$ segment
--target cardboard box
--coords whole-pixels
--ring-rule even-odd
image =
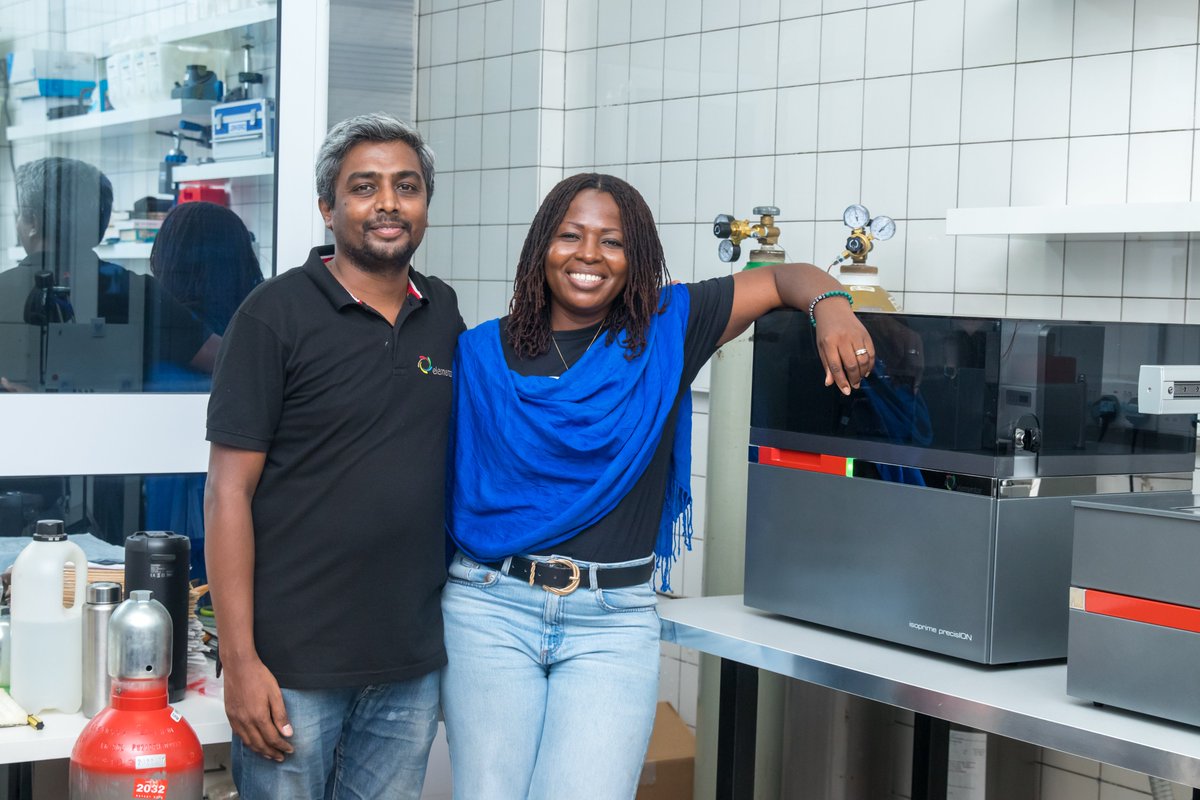
[[[635,800],[693,800],[695,744],[695,736],[668,702],[660,702],[657,707],[655,723]]]

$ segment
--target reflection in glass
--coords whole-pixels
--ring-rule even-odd
[[[16,236],[26,254],[16,268],[0,273],[0,373],[10,391],[120,392],[141,390],[145,382],[147,364],[165,361],[182,368],[210,373],[219,337],[151,277],[132,273],[120,264],[100,259],[93,250],[108,226],[114,194],[110,180],[95,166],[76,159],[49,157],[22,164],[16,169]]]
[[[212,370],[199,367],[190,358],[185,362],[189,341],[190,317],[197,319],[216,336],[222,336],[238,306],[262,278],[251,235],[239,217],[227,208],[210,202],[192,202],[177,206],[167,215],[155,240],[150,258],[153,277],[159,281],[166,293],[188,312],[188,318],[159,306],[161,316],[153,330],[157,348],[147,360],[147,391],[209,391]]]
[[[138,530],[162,529],[151,524],[148,518],[149,502],[143,491],[144,481],[158,477],[181,478],[198,478],[203,474],[164,476],[118,475],[25,477],[0,480],[0,537],[30,536],[36,519],[55,518],[63,519],[69,533],[89,533],[104,541],[115,544],[123,544],[125,537]]]
[[[849,397],[823,385],[823,373],[811,327],[805,314],[782,310],[761,319],[756,328],[752,411],[753,443],[871,459],[879,462],[997,477],[1014,476],[1014,457],[1036,457],[1036,475],[1078,475],[1189,470],[1195,443],[1195,417],[1188,415],[1148,416],[1137,411],[1137,381],[1140,364],[1193,364],[1200,349],[1200,328],[1184,325],[1108,322],[1086,322],[885,314],[860,314],[875,343],[877,359],[871,376]],[[1037,447],[1032,454],[1017,451],[1017,429],[1038,431]],[[920,484],[922,480],[917,470],[898,469],[888,480]]]
[[[223,334],[241,301],[263,279],[250,234],[237,215],[225,207],[206,202],[189,202],[176,207],[167,215],[155,241],[151,256],[152,274],[172,298],[217,336]],[[144,521],[148,530],[171,530],[188,536],[192,543],[193,578],[207,580],[202,556],[204,539],[203,502],[205,474],[187,475],[147,476],[144,482]],[[154,348],[146,363],[147,391],[208,391],[211,387],[211,369],[199,369],[193,361],[182,365],[178,352],[172,355],[177,337],[187,342],[188,319],[173,323],[168,314],[163,314],[152,329]]]

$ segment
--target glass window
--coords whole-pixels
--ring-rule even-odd
[[[0,375],[9,391],[79,392],[206,391],[217,346],[235,308],[256,283],[274,273],[273,243],[278,43],[276,3],[257,0],[157,0],[128,4],[77,3],[65,0],[23,4],[0,0],[6,31],[3,94],[4,152],[0,165]]]
[[[203,494],[205,474],[63,476],[32,478],[0,478],[0,540],[9,541],[14,537],[28,538],[38,519],[63,519],[68,534],[89,534],[101,542],[123,546],[126,536],[140,530],[169,530],[188,536],[191,542],[191,577],[206,583],[204,556]],[[14,556],[17,548],[0,542],[0,572],[7,566],[1,562],[5,555]]]
[[[752,443],[994,477],[1012,476],[1018,428],[1029,435],[1027,452],[1036,453],[1038,476],[1190,471],[1196,438],[1194,415],[1149,416],[1138,411],[1137,384],[1141,364],[1191,364],[1200,346],[1200,329],[1192,325],[1119,322],[1082,322],[866,313],[858,315],[876,343],[876,359],[871,376],[848,396],[823,385],[824,369],[806,312],[776,311],[758,321],[755,334],[754,381],[751,417]]]

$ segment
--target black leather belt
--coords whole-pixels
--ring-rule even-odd
[[[553,593],[561,595],[570,594],[582,585],[590,589],[588,570],[567,559],[556,558],[543,561],[536,561],[518,556],[512,556],[507,574]],[[647,582],[653,574],[655,564],[653,559],[643,564],[625,567],[598,568],[596,573],[597,585],[599,589],[612,589],[633,586]],[[503,561],[484,565],[501,570]]]

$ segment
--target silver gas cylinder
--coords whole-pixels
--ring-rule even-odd
[[[149,590],[136,590],[113,613],[109,623],[108,672],[112,680],[110,702],[82,730],[72,750],[70,772],[70,800],[127,800],[131,798],[151,798],[155,800],[201,800],[203,793],[203,752],[196,734],[181,714],[168,705],[168,679],[171,669],[171,617],[164,606],[151,598]]]
[[[172,620],[165,606],[153,599],[149,590],[134,590],[127,601],[121,604],[114,612],[109,624],[108,653],[108,673],[112,680],[166,678],[170,675],[172,666]]]

